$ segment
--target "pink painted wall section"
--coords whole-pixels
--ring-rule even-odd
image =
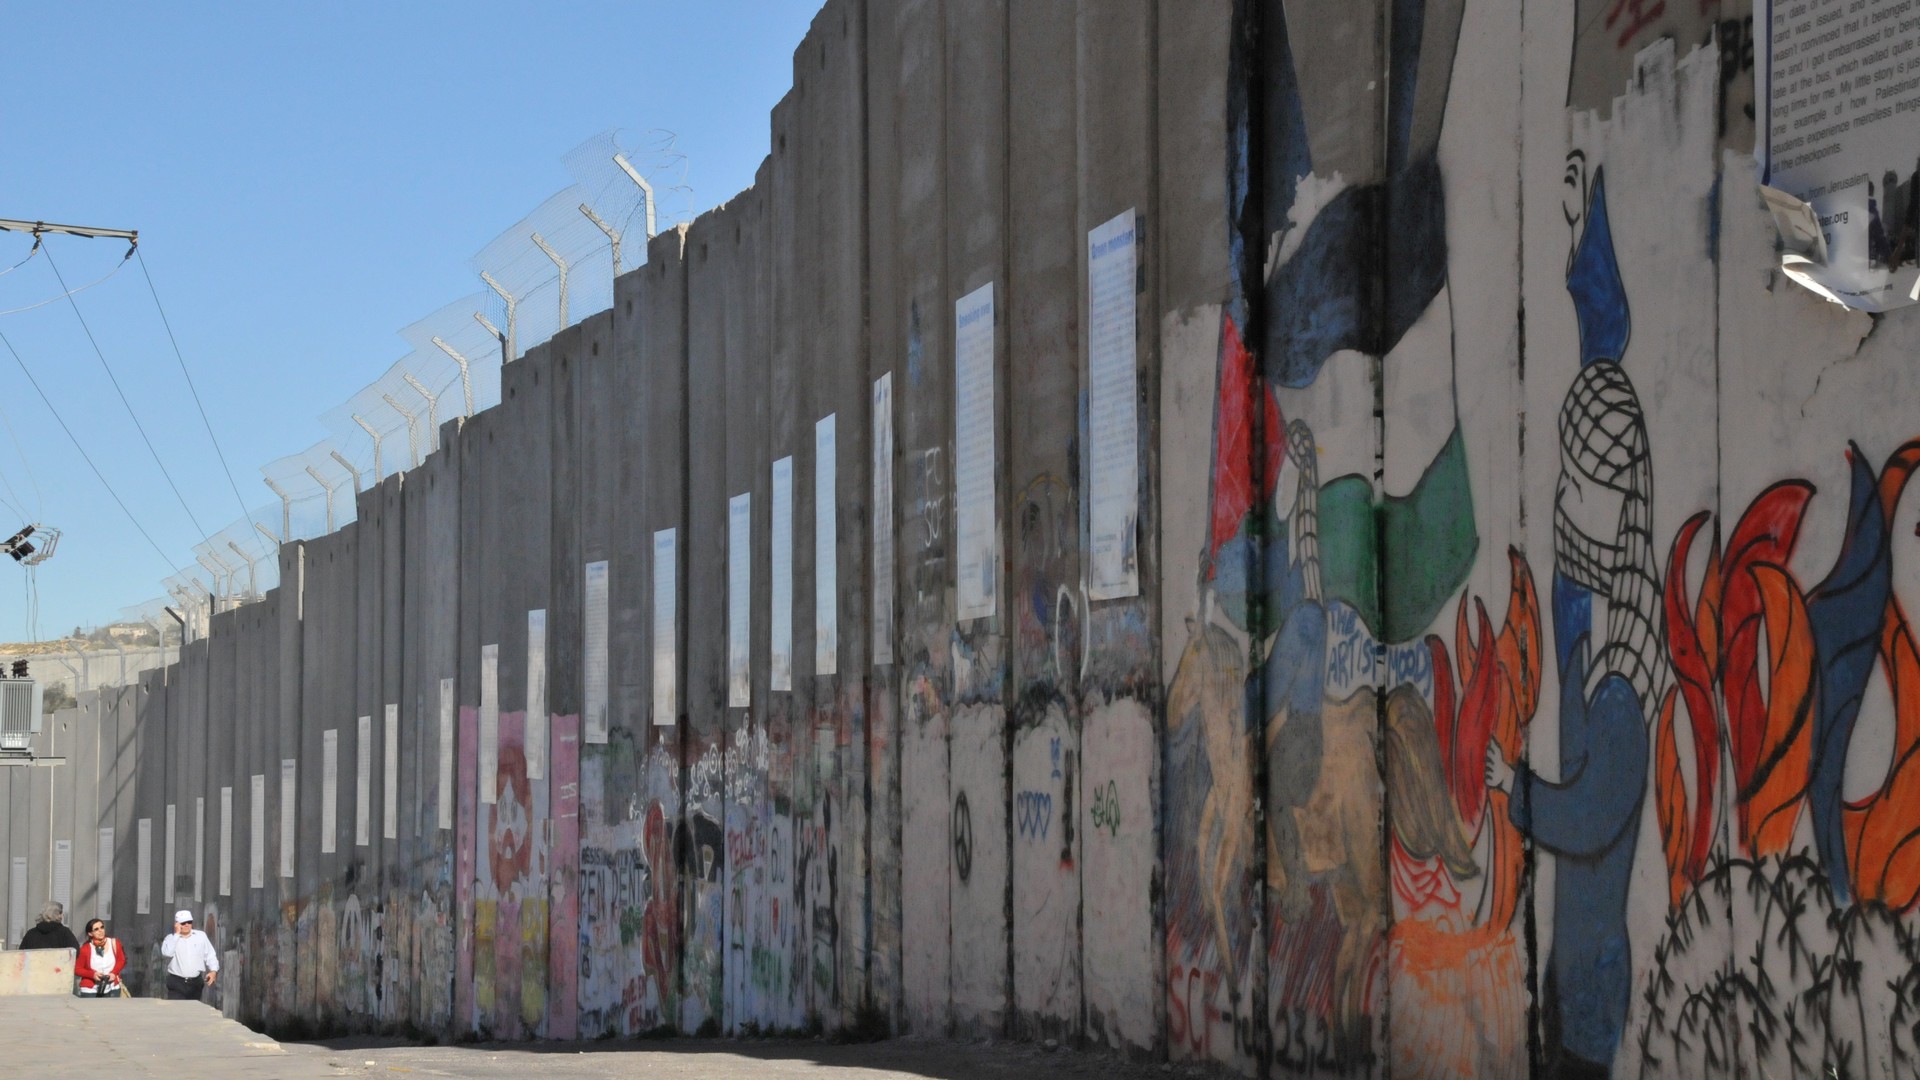
[[[454,1029],[457,1034],[473,1030],[475,1019],[474,964],[475,911],[474,900],[477,831],[478,759],[477,707],[461,706],[459,710],[458,753],[458,783],[455,848],[455,895],[457,912]]]
[[[527,777],[524,741],[524,712],[500,713],[496,803],[482,808],[487,862],[483,868],[476,904],[493,904],[492,969],[489,973],[483,958],[476,966],[476,981],[483,1018],[488,1016],[489,974],[491,978],[491,1030],[496,1037],[519,1038],[532,1034],[523,1005],[528,989],[522,976],[529,968],[544,973],[545,887],[534,897],[533,889],[542,876],[540,835],[543,831],[533,784]],[[484,950],[486,942],[480,941],[475,948]]]
[[[579,716],[555,716],[551,719],[550,781],[552,813],[549,875],[548,1001],[547,1030],[549,1037],[563,1040],[578,1037],[579,899],[577,888],[579,857]]]

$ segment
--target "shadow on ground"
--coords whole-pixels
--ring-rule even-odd
[[[1110,1078],[1118,1080],[1215,1075],[1211,1069],[1127,1061],[1109,1052],[992,1041],[970,1042],[909,1038],[847,1044],[818,1039],[764,1038],[714,1039],[687,1038],[558,1042],[472,1043],[433,1046],[372,1036],[333,1038],[298,1044],[323,1053],[342,1074],[389,1075],[396,1071],[479,1078],[642,1076],[653,1078],[701,1077],[716,1080],[777,1080],[842,1076],[864,1080],[992,1080],[1028,1076]]]

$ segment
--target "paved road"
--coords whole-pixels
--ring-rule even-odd
[[[344,1075],[327,1066],[324,1058],[290,1054],[272,1040],[222,1018],[215,1010],[199,1003],[138,999],[89,1000],[68,996],[0,997],[0,1073],[16,1077],[165,1078],[205,1077],[211,1080],[240,1077],[297,1079]]]
[[[649,1080],[1007,1080],[1031,1076],[1144,1080],[1198,1074],[1198,1070],[1122,1062],[1105,1053],[1050,1052],[1038,1046],[912,1040],[853,1045],[791,1040],[694,1040],[423,1046],[367,1038],[281,1044],[226,1019],[199,1003],[133,999],[97,1001],[65,997],[0,997],[0,1075],[42,1078],[82,1077],[113,1080],[302,1080],[319,1077],[456,1077],[492,1080],[633,1077]]]

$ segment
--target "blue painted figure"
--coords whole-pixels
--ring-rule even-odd
[[[1513,825],[1558,858],[1551,951],[1544,991],[1549,1076],[1607,1076],[1625,1026],[1633,986],[1626,907],[1647,772],[1650,716],[1672,682],[1660,636],[1660,586],[1652,539],[1652,474],[1644,418],[1632,384],[1619,362],[1630,334],[1630,318],[1611,242],[1602,175],[1596,171],[1590,199],[1582,199],[1585,221],[1569,263],[1568,282],[1581,332],[1581,365],[1559,414],[1561,468],[1554,509],[1555,565],[1551,604],[1561,695],[1559,780],[1545,780],[1524,763],[1510,769],[1497,746],[1489,746],[1487,782],[1509,794]]]

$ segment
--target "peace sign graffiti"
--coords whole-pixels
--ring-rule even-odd
[[[966,883],[970,876],[973,846],[972,825],[968,800],[964,790],[956,798],[952,814],[951,835],[955,865],[961,881]]]

